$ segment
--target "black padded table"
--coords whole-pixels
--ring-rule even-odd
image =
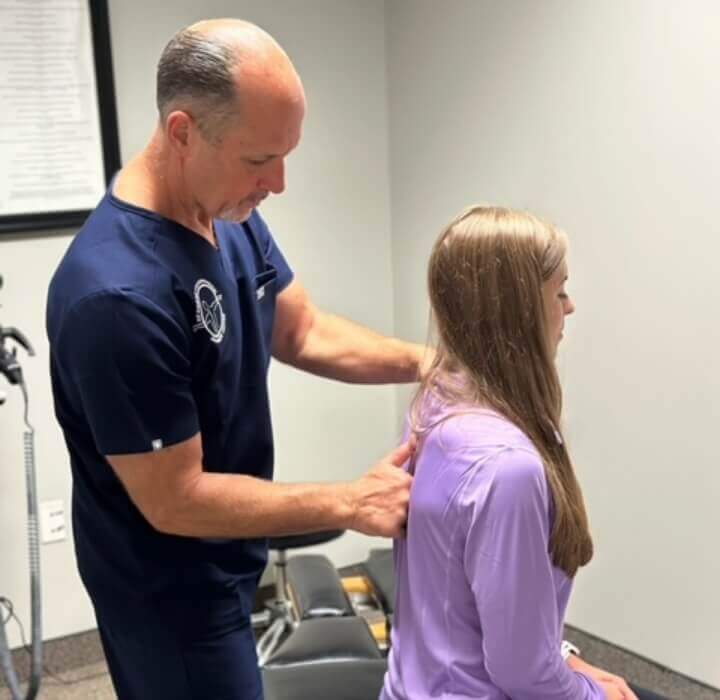
[[[372,659],[362,660],[355,659],[347,661],[318,661],[314,663],[295,664],[267,667],[262,670],[265,696],[265,700],[377,700],[382,686],[387,662],[383,659]]]

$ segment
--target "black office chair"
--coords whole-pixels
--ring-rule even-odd
[[[275,597],[266,603],[265,610],[252,615],[252,625],[256,629],[268,626],[258,640],[256,647],[259,665],[263,667],[291,629],[297,624],[299,617],[296,607],[303,607],[308,609],[307,617],[338,616],[348,614],[349,603],[337,597],[332,605],[323,604],[320,608],[312,606],[312,592],[303,594],[302,590],[294,592],[295,598],[294,602],[288,590],[288,550],[322,544],[339,538],[345,530],[332,530],[320,532],[269,538],[268,547],[277,553],[274,566],[275,576]],[[311,561],[315,570],[324,566],[331,568],[321,557],[298,557],[298,564],[303,564],[303,560]],[[308,588],[312,590],[312,581],[308,581]],[[303,581],[296,581],[296,587]]]

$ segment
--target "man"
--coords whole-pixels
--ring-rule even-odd
[[[319,375],[352,382],[406,382],[416,380],[424,348],[378,335],[318,310],[296,280],[256,208],[265,197],[284,190],[284,159],[299,142],[306,103],[301,82],[287,56],[271,37],[255,26],[234,19],[200,22],[178,33],[164,50],[158,68],[159,124],[147,147],[122,170],[69,249],[50,286],[47,321],[56,412],[70,451],[74,485],[73,520],[79,571],[93,602],[115,689],[122,700],[223,698],[229,700],[262,697],[249,618],[257,583],[266,561],[266,536],[338,528],[385,536],[398,535],[405,521],[410,477],[399,468],[412,449],[404,444],[354,483],[297,486],[272,483],[273,446],[266,381],[269,356]]]

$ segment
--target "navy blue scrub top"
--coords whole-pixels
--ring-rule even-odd
[[[266,539],[212,540],[168,535],[155,531],[134,505],[103,455],[144,453],[181,442],[201,432],[204,471],[245,474],[271,480],[273,472],[273,443],[267,383],[276,295],[291,282],[292,272],[263,220],[256,211],[244,225],[215,221],[218,248],[177,223],[119,200],[108,192],[69,247],[49,287],[47,320],[55,410],[69,450],[73,479],[73,528],[80,575],[96,605],[117,604],[161,596],[184,598],[236,596],[244,613],[251,610],[255,589],[267,559]]]

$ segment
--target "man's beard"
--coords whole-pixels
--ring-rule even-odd
[[[246,203],[244,204],[239,204],[221,211],[217,217],[218,219],[232,223],[242,223],[248,219],[252,213],[253,209],[252,205]]]

